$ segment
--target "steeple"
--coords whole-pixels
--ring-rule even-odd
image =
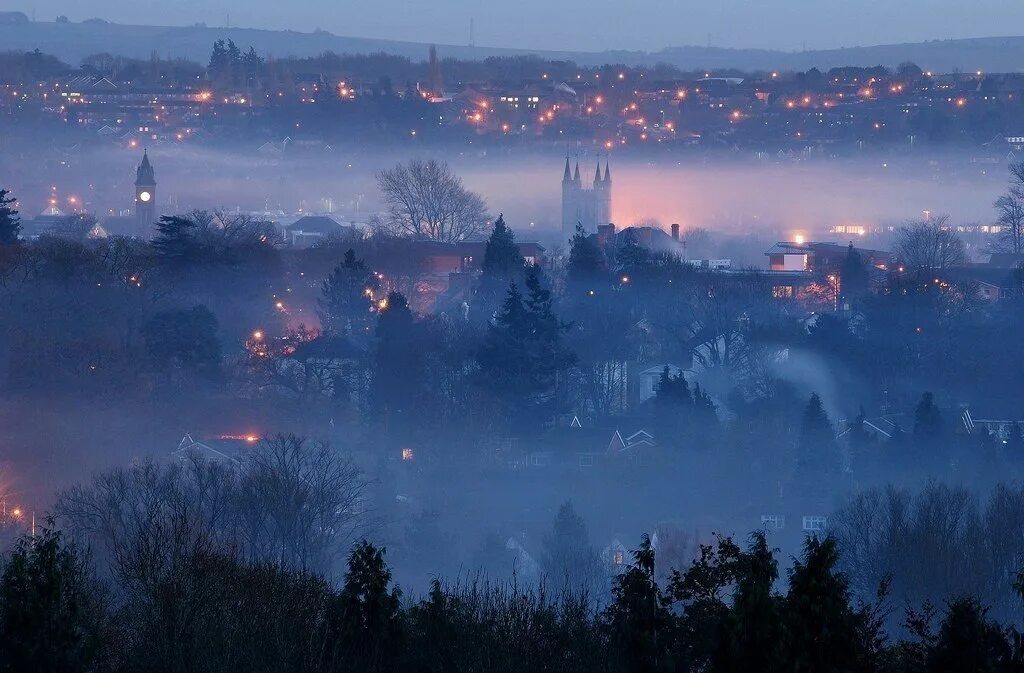
[[[602,180],[600,167],[599,160],[595,171],[594,184],[595,186],[599,184]]]
[[[581,180],[579,166],[578,160],[575,165],[574,178],[573,178],[578,184]]]
[[[604,180],[605,182],[609,182],[611,181],[610,172],[608,161],[606,158],[606,164],[605,169]]]
[[[568,155],[566,158],[564,173],[563,176],[563,182],[567,182],[571,181],[572,177],[571,178],[570,163]]]
[[[145,185],[155,185],[155,173],[151,164],[148,158],[148,154],[146,150],[144,150],[144,156],[140,164],[137,169],[136,186]]]

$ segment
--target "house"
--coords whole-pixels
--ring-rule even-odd
[[[585,425],[575,415],[568,425],[562,425],[550,429],[541,437],[536,446],[527,451],[527,465],[531,468],[544,468],[556,466],[566,469],[588,470],[601,466],[638,466],[650,462],[657,445],[652,434],[641,426],[638,421],[625,418],[615,419],[604,427]],[[629,429],[620,431],[620,427]]]
[[[975,286],[977,297],[987,302],[994,303],[1011,297],[1019,293],[1020,283],[1016,269],[989,265],[971,265],[947,269],[941,274],[945,279],[966,286]]]
[[[840,271],[849,251],[849,245],[817,242],[778,242],[764,254],[769,257],[769,269],[773,271],[831,273]],[[884,251],[854,247],[854,249],[866,265],[881,269],[887,268],[893,261],[891,253]]]
[[[286,228],[286,239],[293,246],[297,248],[308,248],[332,236],[345,234],[356,235],[356,228],[352,226],[344,226],[328,216],[316,216],[308,215],[300,218]]]
[[[261,440],[257,434],[235,435],[228,434],[196,440],[191,433],[186,433],[183,437],[174,451],[170,455],[180,460],[196,458],[229,464],[238,464],[244,456],[246,449],[255,445]]]

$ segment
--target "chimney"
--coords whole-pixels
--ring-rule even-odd
[[[679,239],[679,235],[680,225],[677,223],[671,223],[671,235],[672,239],[678,241]]]
[[[598,225],[598,243],[601,248],[604,248],[610,241],[614,243],[615,231],[615,226],[612,222],[608,224]]]

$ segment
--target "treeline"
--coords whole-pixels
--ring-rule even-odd
[[[209,60],[206,64],[182,58],[165,59],[155,53],[148,59],[133,58],[105,52],[86,56],[77,67],[38,50],[31,52],[0,52],[0,82],[17,83],[49,79],[77,72],[141,84],[194,86],[198,78],[225,86],[246,87],[279,85],[314,74],[329,83],[346,80],[386,83],[386,89],[427,81],[431,75],[427,49],[419,60],[385,53],[341,54],[327,51],[315,56],[274,58],[257,52],[251,45],[236,45],[231,39],[219,39],[213,44]],[[493,56],[476,60],[445,58],[442,52],[440,64],[444,79],[451,84],[482,82],[516,84],[528,81],[571,82],[579,75],[613,82],[621,74],[631,80],[666,81],[696,80],[705,76],[705,70],[687,70],[665,63],[648,66],[629,66],[613,63],[596,66],[581,65],[569,60],[551,60],[529,55]],[[824,89],[833,80],[852,81],[883,80],[896,76],[909,85],[923,76],[921,68],[911,63],[905,63],[894,69],[883,67],[839,67],[823,72],[813,68],[805,72],[784,73],[771,79],[804,92]],[[717,77],[769,79],[768,71],[747,71],[725,69],[714,71]]]
[[[884,582],[872,604],[854,602],[846,576],[837,570],[838,556],[834,539],[808,538],[779,591],[778,563],[762,534],[754,534],[744,549],[727,537],[702,547],[699,559],[660,584],[654,576],[655,551],[645,537],[615,582],[612,601],[599,607],[570,587],[529,588],[472,577],[449,583],[438,579],[424,598],[405,596],[393,585],[384,550],[364,541],[351,548],[345,574],[337,587],[321,576],[271,563],[246,563],[233,554],[213,551],[166,558],[153,546],[145,571],[133,582],[104,581],[84,550],[49,526],[34,537],[25,537],[5,561],[0,584],[0,670],[74,673],[98,671],[206,672],[251,671],[514,671],[701,672],[800,671],[819,673],[956,673],[1024,671],[1024,640],[1014,627],[1004,627],[987,618],[986,609],[970,597],[905,609],[905,636],[890,640],[881,624],[890,611]]]

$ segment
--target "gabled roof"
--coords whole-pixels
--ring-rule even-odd
[[[246,436],[222,436],[210,439],[195,440],[190,433],[186,433],[175,450],[170,454],[178,458],[184,458],[190,455],[198,455],[214,461],[238,463],[242,459],[245,448],[253,446],[260,439],[254,435]]]
[[[327,234],[339,232],[342,228],[341,224],[329,217],[308,215],[300,218],[290,225],[289,229],[293,231],[300,231],[306,233],[312,233]]]

